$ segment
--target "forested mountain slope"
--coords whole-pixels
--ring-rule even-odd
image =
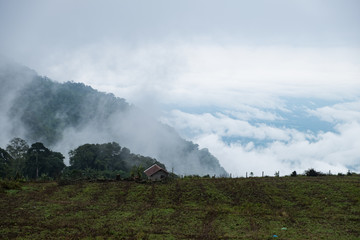
[[[70,82],[62,83],[55,82],[46,77],[38,76],[34,71],[19,65],[0,60],[0,75],[1,91],[0,101],[1,145],[5,145],[12,137],[21,137],[30,142],[40,141],[66,155],[68,151],[86,143],[101,143],[114,141],[123,146],[129,147],[133,151],[143,155],[152,157],[165,164],[167,168],[179,174],[223,175],[227,172],[221,167],[217,159],[209,153],[208,149],[199,149],[197,145],[183,139],[170,127],[159,122],[153,117],[128,104],[124,99],[116,97],[112,94],[103,93],[81,83]]]

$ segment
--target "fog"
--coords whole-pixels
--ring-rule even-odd
[[[356,137],[359,129],[360,69],[360,60],[359,0],[322,0],[304,1],[292,0],[218,1],[214,0],[184,1],[111,1],[46,1],[42,0],[26,1],[0,1],[0,55],[4,55],[35,70],[40,74],[60,82],[72,81],[81,82],[124,99],[138,109],[124,118],[115,114],[106,120],[106,128],[95,120],[82,128],[72,127],[66,128],[62,141],[57,149],[77,147],[66,139],[74,139],[79,142],[113,139],[121,139],[121,145],[132,147],[140,153],[157,156],[160,148],[153,143],[157,136],[167,140],[169,134],[156,124],[147,125],[138,119],[144,118],[158,120],[174,128],[182,138],[195,142],[215,155],[228,172],[238,176],[244,176],[246,172],[258,172],[262,169],[272,174],[275,169],[286,175],[295,170],[302,172],[311,167],[326,172],[360,171],[359,154],[360,144]],[[25,134],[20,125],[6,119],[1,114],[2,146],[6,143],[5,131],[15,124],[19,135]],[[7,82],[9,90],[3,96],[1,111],[5,113],[18,86]],[[177,146],[176,138],[166,141]],[[131,131],[137,132],[132,139],[128,137]],[[142,136],[136,130],[147,134]]]
[[[1,131],[0,140],[0,146],[4,148],[15,135],[24,135],[24,130],[20,122],[16,119],[9,119],[9,111],[13,101],[19,93],[22,88],[33,79],[36,74],[37,73],[25,67],[21,67],[21,66],[4,58],[5,57],[0,57],[0,78],[1,82],[0,95],[0,133]]]
[[[99,93],[87,86],[74,83],[59,84],[48,79],[37,76],[35,72],[14,63],[8,63],[4,61],[1,67],[2,73],[0,77],[3,86],[9,89],[2,95],[1,116],[1,145],[4,149],[11,139],[15,137],[20,137],[26,140],[30,144],[40,141],[53,150],[61,152],[66,158],[65,163],[69,166],[68,152],[86,143],[98,143],[117,142],[123,147],[127,147],[134,153],[152,157],[165,164],[169,171],[173,171],[178,174],[225,175],[226,173],[220,166],[217,159],[210,155],[208,151],[204,149],[199,151],[198,146],[181,138],[174,129],[159,122],[155,116],[156,112],[144,111],[134,106],[131,106],[122,99],[116,98],[111,94]],[[71,91],[68,86],[76,90]]]

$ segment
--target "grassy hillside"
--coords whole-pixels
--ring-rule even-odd
[[[302,177],[229,179],[180,179],[165,183],[139,183],[122,181],[118,182],[94,183],[85,182],[72,185],[59,186],[56,182],[42,183],[24,183],[12,186],[3,185],[0,195],[0,208],[2,213],[0,219],[0,236],[5,239],[94,239],[255,239],[360,239],[360,176],[346,176]]]

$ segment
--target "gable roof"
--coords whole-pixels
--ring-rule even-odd
[[[149,177],[153,175],[159,171],[165,171],[163,172],[168,173],[167,171],[156,164],[153,165],[144,171],[145,174]]]

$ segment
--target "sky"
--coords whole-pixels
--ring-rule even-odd
[[[60,82],[70,81],[82,82],[102,91],[111,92],[155,116],[161,121],[175,128],[183,138],[194,141],[217,157],[224,168],[234,176],[244,176],[246,172],[273,175],[276,170],[282,174],[289,174],[295,170],[300,174],[311,167],[324,172],[360,171],[360,2],[356,0],[256,0],[252,1],[230,0],[217,1],[213,0],[133,0],[129,1],[101,0],[52,0],[0,0],[0,54],[36,70],[40,74]]]

